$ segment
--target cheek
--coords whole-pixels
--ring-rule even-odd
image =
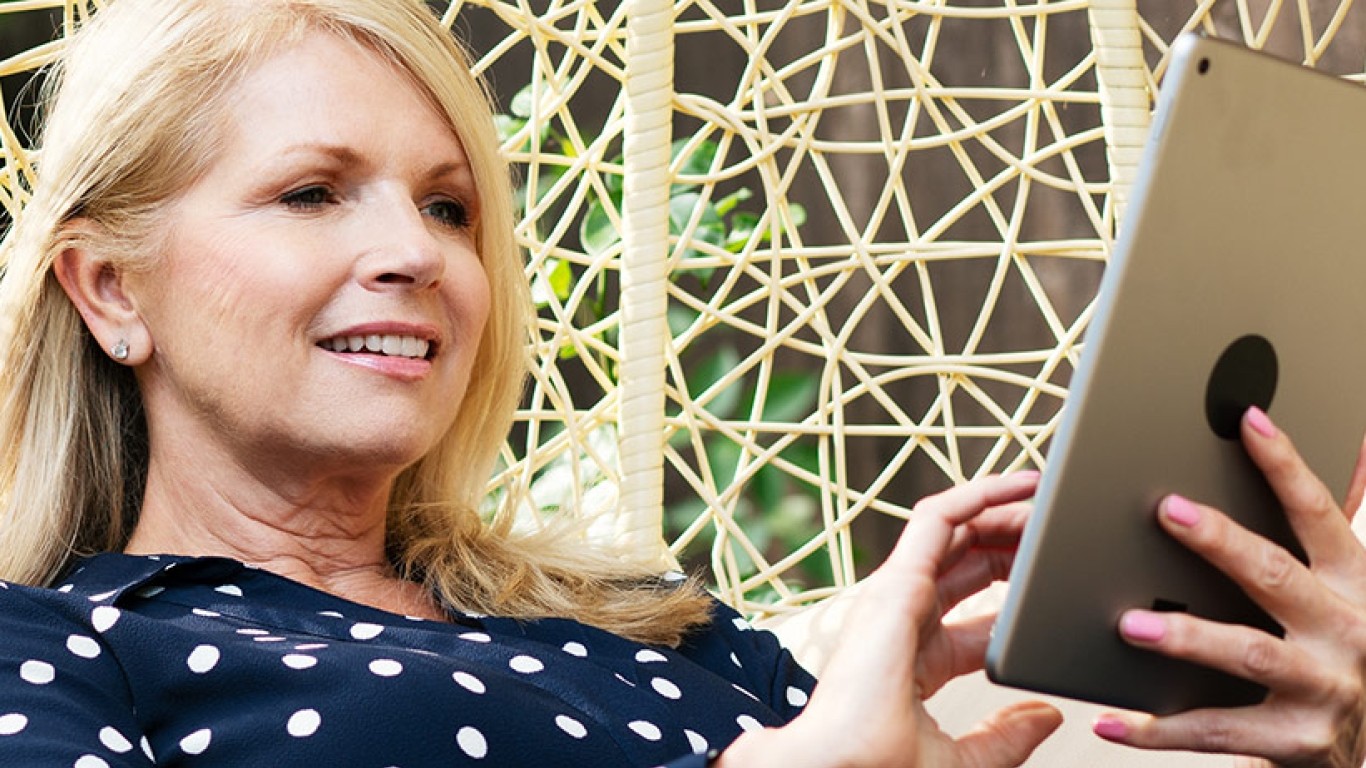
[[[143,311],[155,344],[165,352],[197,353],[195,349],[225,352],[262,339],[253,339],[270,325],[293,316],[306,302],[306,283],[281,273],[281,264],[257,263],[244,259],[225,258],[224,254],[200,251],[197,258],[181,258],[148,274],[150,300]]]
[[[490,280],[484,269],[476,262],[474,267],[462,271],[458,280],[453,283],[454,295],[452,299],[460,330],[466,344],[475,343],[481,338],[491,312],[492,292]]]

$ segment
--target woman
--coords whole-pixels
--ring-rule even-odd
[[[810,695],[811,681],[767,634],[754,632],[699,591],[585,552],[572,531],[514,538],[506,520],[484,527],[475,512],[518,395],[530,306],[513,234],[509,187],[486,101],[452,40],[418,0],[118,0],[78,34],[52,80],[38,187],[6,244],[7,276],[0,286],[4,334],[0,557],[0,683],[0,765],[444,765],[454,763],[623,765],[698,764],[745,732],[792,721]],[[1019,510],[1005,507],[968,526],[972,512],[1028,497],[1035,481],[1023,476],[986,482],[947,497],[954,516],[938,529],[1018,534]],[[948,553],[968,566],[984,557],[959,545]],[[1006,758],[1028,749],[1033,730]]]
[[[0,504],[0,708],[0,764],[80,766],[213,765],[702,765],[1017,765],[1058,723],[1053,708],[1033,703],[1010,708],[959,741],[945,736],[924,713],[920,697],[980,663],[988,624],[943,625],[942,613],[1004,573],[1037,479],[1029,473],[979,480],[924,501],[895,554],[865,584],[849,636],[818,689],[774,642],[696,590],[586,552],[571,530],[515,537],[506,519],[484,526],[474,511],[517,396],[529,307],[487,103],[454,44],[418,0],[117,0],[79,34],[54,78],[37,188],[4,248]]]

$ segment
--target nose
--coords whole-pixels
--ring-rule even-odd
[[[446,257],[441,242],[431,231],[429,222],[411,199],[401,195],[394,195],[392,199],[374,207],[372,216],[366,217],[367,238],[370,242],[359,264],[360,279],[370,290],[419,290],[439,285],[446,266]]]

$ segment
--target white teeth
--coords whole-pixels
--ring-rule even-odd
[[[430,341],[411,336],[386,335],[336,337],[319,342],[323,348],[336,352],[359,352],[363,351],[391,356],[397,356],[420,359],[426,357],[430,347]]]

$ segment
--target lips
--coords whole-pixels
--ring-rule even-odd
[[[413,359],[427,359],[434,350],[432,343],[426,339],[411,335],[377,334],[332,337],[318,342],[319,347],[336,353],[366,353]]]

